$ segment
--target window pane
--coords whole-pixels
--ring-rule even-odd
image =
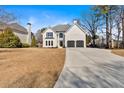
[[[50,40],[49,42],[49,47],[50,45]]]
[[[61,38],[63,38],[63,33],[60,33],[59,36]]]
[[[47,45],[47,40],[46,42],[46,47]]]
[[[51,46],[53,46],[53,41],[51,41]]]
[[[53,37],[53,32],[47,32],[46,35],[48,37]]]

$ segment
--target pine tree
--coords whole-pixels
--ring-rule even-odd
[[[32,47],[36,47],[36,41],[35,36],[33,36],[31,44]]]
[[[13,34],[15,33],[13,33],[11,28],[7,28],[3,31],[4,32],[0,34],[0,47],[5,48],[18,48],[22,47],[22,44],[19,38],[15,35]]]

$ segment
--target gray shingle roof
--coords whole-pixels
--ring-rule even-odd
[[[70,25],[68,24],[64,25],[57,25],[53,27],[52,26],[52,30],[57,32],[62,31],[67,31],[69,29]]]
[[[8,25],[2,22],[0,22],[0,28],[1,30],[6,28],[7,26]]]
[[[9,28],[14,29],[12,30],[20,33],[28,34],[27,29],[17,23],[6,24],[1,22],[0,23],[0,29],[1,31],[7,27],[11,27]]]
[[[26,28],[25,28],[17,23],[14,23],[7,25],[14,30],[18,31],[18,32],[27,34],[28,33]]]

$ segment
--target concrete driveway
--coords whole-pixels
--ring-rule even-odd
[[[55,85],[55,88],[89,88],[87,87],[96,88],[113,88],[124,87],[124,57],[122,57],[112,54],[110,50],[90,48],[69,48],[67,49],[66,50],[66,56],[65,65],[62,72],[61,73],[59,78]]]

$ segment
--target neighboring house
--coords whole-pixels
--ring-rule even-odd
[[[2,23],[0,25],[0,33],[2,33],[6,27],[10,27],[12,30],[14,34],[18,36],[22,43],[26,43],[30,45],[31,45],[31,40],[33,33],[31,31],[31,24],[29,23],[26,25],[28,26],[26,30],[26,28],[22,26],[17,23],[6,24]]]
[[[99,38],[95,40],[96,45],[100,48],[105,48],[106,44],[106,38],[103,36],[99,36]],[[121,48],[122,46],[122,41],[121,40],[117,41],[116,39],[112,39],[112,48],[117,48],[117,47]],[[117,44],[118,41],[118,46]]]
[[[42,33],[43,39],[43,47],[56,47],[60,48],[65,47],[86,47],[86,34],[84,29],[82,28],[81,27],[78,22],[77,20],[74,20],[72,25],[66,24],[68,25],[57,25],[53,27],[49,27]]]

